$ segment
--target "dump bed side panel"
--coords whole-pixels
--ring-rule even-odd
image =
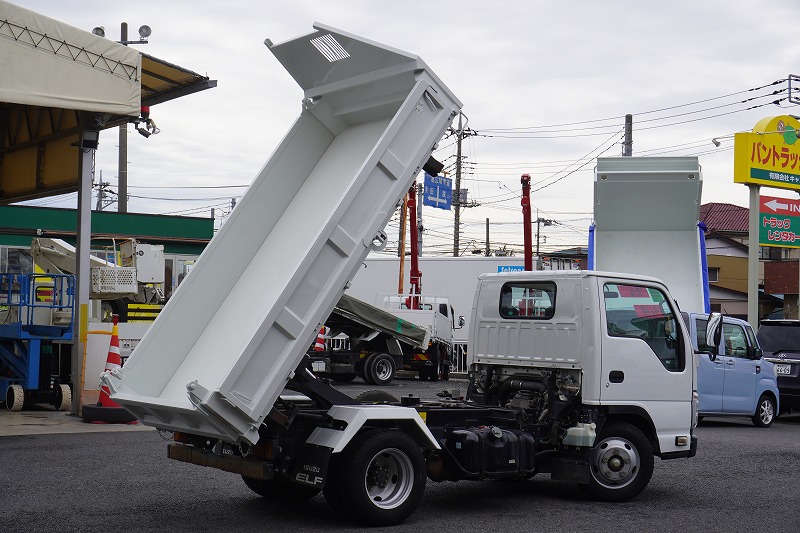
[[[702,188],[702,173],[697,157],[598,157],[594,188],[595,247],[594,263],[597,270],[638,274],[656,277],[665,282],[683,310],[704,310],[703,258],[701,252],[698,222]]]
[[[314,34],[270,47],[306,90],[302,114],[284,139],[124,367],[117,374],[104,376],[114,399],[152,426],[198,433],[231,441],[256,441],[258,428],[312,341],[320,323],[328,316],[433,148],[461,105],[418,58],[320,26]],[[308,61],[309,54],[323,54],[325,61]],[[392,68],[374,68],[382,65],[381,53]],[[322,49],[312,43],[320,38],[324,43]]]

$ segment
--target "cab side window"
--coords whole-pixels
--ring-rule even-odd
[[[608,335],[612,337],[624,337],[640,339],[646,343],[665,368],[670,371],[681,372],[685,367],[685,362],[680,345],[681,336],[678,327],[678,321],[663,292],[656,288],[623,284],[605,283],[604,288],[604,297]]]
[[[746,333],[741,325],[735,324],[723,324],[723,337],[725,345],[725,354],[732,357],[747,358],[747,340]]]
[[[698,350],[701,352],[712,352],[713,348],[707,343],[706,332],[708,321],[704,319],[696,319],[696,325]]]

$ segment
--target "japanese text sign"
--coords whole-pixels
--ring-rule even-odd
[[[425,172],[424,182],[423,205],[434,207],[446,210],[451,210],[452,194],[452,179],[440,176],[432,176]]]
[[[800,131],[800,122],[793,117],[788,116],[768,117],[758,122],[751,132],[737,133],[734,137],[734,183],[749,183],[785,189],[800,190],[800,142],[798,142],[798,131]]]
[[[759,208],[759,245],[795,248],[800,248],[800,200],[761,196]]]

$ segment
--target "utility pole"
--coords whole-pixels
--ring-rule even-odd
[[[96,206],[96,211],[101,211],[103,207],[104,191],[104,185],[102,179],[102,170],[100,170],[98,174],[99,174],[98,185],[98,198]]]
[[[537,223],[536,246],[536,255],[539,256],[540,250],[540,227],[542,224],[546,227],[551,226],[556,220],[547,219],[538,217],[538,210],[537,212],[537,218],[536,223]]]
[[[485,241],[485,256],[488,257],[491,255],[490,250],[489,228],[489,218],[486,218],[485,225],[485,234],[486,232]]]
[[[455,185],[455,191],[453,205],[455,209],[454,228],[454,240],[453,257],[459,257],[460,233],[461,190],[461,167],[463,130],[463,126],[462,122],[463,114],[459,112],[459,118],[457,136],[456,170]]]
[[[625,131],[624,136],[623,151],[622,155],[628,157],[632,156],[632,114],[626,114],[625,119]]]
[[[422,255],[423,244],[422,237],[423,233],[422,212],[424,197],[424,186],[422,185],[417,188],[417,230],[418,234],[417,238],[418,242],[418,251],[417,249],[418,257]]]
[[[477,207],[478,203],[466,201],[466,190],[462,191],[461,186],[462,162],[462,143],[463,139],[475,134],[476,132],[466,127],[469,121],[467,116],[466,122],[462,121],[464,117],[463,113],[459,113],[458,130],[455,132],[457,136],[457,148],[455,168],[455,188],[453,194],[452,206],[455,208],[454,229],[454,239],[453,256],[457,258],[460,254],[460,216],[462,207]],[[451,133],[454,130],[450,129]]]

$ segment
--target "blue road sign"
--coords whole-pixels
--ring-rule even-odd
[[[432,176],[425,172],[424,182],[423,205],[447,210],[451,210],[452,192],[452,179],[440,176]]]

